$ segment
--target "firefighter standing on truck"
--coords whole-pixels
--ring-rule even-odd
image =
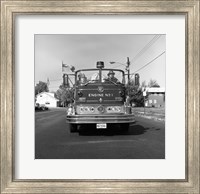
[[[106,81],[111,81],[115,83],[119,83],[119,80],[113,76],[116,74],[114,73],[111,69],[107,75],[108,75],[108,79],[107,77]]]
[[[80,84],[82,84],[86,83],[87,79],[84,73],[80,73],[78,76],[79,80],[77,82],[78,86]]]

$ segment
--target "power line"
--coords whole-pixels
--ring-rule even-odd
[[[154,39],[149,40],[151,41],[147,43],[136,55],[131,61],[131,62],[135,60],[136,62],[137,58],[138,58],[151,46],[159,39],[161,35],[156,35],[152,38]]]
[[[162,35],[156,35],[152,38],[154,39],[150,39],[152,40],[146,44],[135,56],[130,62],[136,61],[145,51],[146,53],[147,48],[148,50],[150,46],[151,47],[161,36]]]
[[[163,52],[149,62],[137,70],[132,73],[133,74],[139,71],[149,65],[154,61],[164,54],[166,51]]]
[[[146,53],[147,48],[148,50],[150,46],[151,47],[161,36],[162,35],[156,35],[152,38],[154,39],[152,39],[138,52],[132,60],[130,60],[130,64],[131,66],[131,62],[136,61],[145,51]],[[122,64],[112,67],[115,68],[119,67],[123,65],[125,66],[128,64],[126,63],[122,63]]]

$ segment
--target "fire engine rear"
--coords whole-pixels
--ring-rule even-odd
[[[125,84],[125,75],[123,70],[117,69],[104,69],[104,62],[97,62],[97,69],[82,69],[75,72],[74,98],[74,103],[70,105],[67,111],[67,121],[70,126],[70,131],[73,132],[78,131],[78,126],[84,124],[95,124],[96,128],[99,129],[103,128],[104,129],[108,128],[108,126],[114,124],[118,124],[125,130],[129,129],[129,124],[135,122],[134,114],[131,111],[131,106],[127,100]]]

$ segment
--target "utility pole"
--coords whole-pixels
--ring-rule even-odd
[[[126,68],[128,75],[128,85],[130,82],[130,64],[129,57],[127,57],[127,64]]]
[[[127,96],[129,99],[130,93],[130,64],[129,57],[127,57],[127,63],[126,68],[128,76],[128,81],[127,85],[128,93],[127,92],[128,96]]]

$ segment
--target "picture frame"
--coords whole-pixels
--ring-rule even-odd
[[[199,105],[200,86],[199,82],[200,78],[199,63],[199,0],[195,1],[178,1],[180,0],[170,1],[166,0],[160,1],[92,1],[39,1],[24,0],[20,1],[1,1],[1,107],[1,158],[0,162],[1,170],[1,193],[200,193],[200,167],[199,128],[199,120],[200,116],[199,111],[200,103]],[[166,15],[185,15],[186,19],[186,83],[186,141],[186,159],[185,163],[186,169],[186,177],[183,181],[178,179],[163,180],[112,180],[108,179],[102,180],[66,180],[60,179],[51,180],[45,179],[23,180],[18,180],[14,178],[15,171],[15,167],[14,163],[15,159],[15,137],[15,85],[14,81],[15,63],[14,53],[15,49],[15,41],[14,36],[15,32],[14,25],[15,16],[21,14],[25,15],[49,14],[53,15],[58,14],[77,14],[81,15],[108,14],[117,15],[122,14],[155,15],[159,14]]]

